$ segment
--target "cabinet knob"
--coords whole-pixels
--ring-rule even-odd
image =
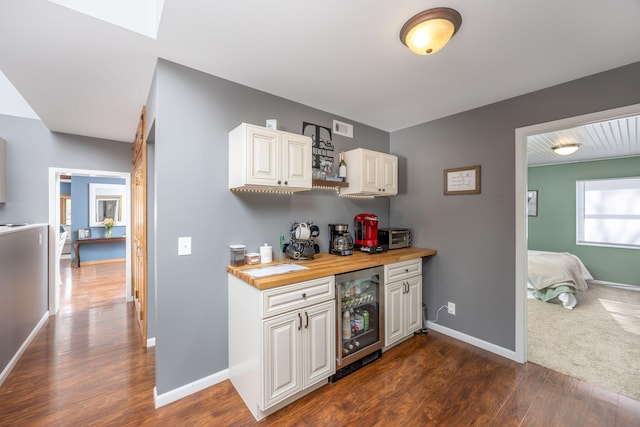
[[[281,185],[282,181],[281,183],[281,180],[278,180],[277,183],[279,185]]]
[[[405,268],[405,272],[408,273],[409,271],[408,267],[406,270]]]
[[[306,298],[307,296],[306,292],[305,294],[304,292],[302,295],[302,298]]]
[[[284,181],[284,185],[288,185],[288,181]]]

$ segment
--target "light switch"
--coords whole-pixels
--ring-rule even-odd
[[[178,240],[178,255],[181,256],[187,255],[191,255],[191,237],[179,237]]]

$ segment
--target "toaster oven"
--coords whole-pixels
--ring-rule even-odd
[[[378,230],[378,244],[387,250],[409,247],[412,245],[412,240],[411,231],[406,228],[382,228]]]

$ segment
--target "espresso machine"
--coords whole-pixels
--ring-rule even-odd
[[[330,248],[329,252],[333,254],[344,256],[351,255],[353,254],[354,243],[351,234],[349,233],[347,224],[329,224]]]
[[[363,252],[367,252],[371,254],[379,253],[384,251],[383,247],[379,245],[378,238],[378,224],[379,220],[376,214],[362,213],[355,216],[354,219],[355,248]]]

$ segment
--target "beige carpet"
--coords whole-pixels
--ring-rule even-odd
[[[591,285],[589,291],[577,293],[578,305],[572,310],[564,309],[561,304],[547,303],[537,300],[528,299],[528,360],[551,369],[583,380],[600,387],[640,401],[640,291],[627,290],[598,285]]]

